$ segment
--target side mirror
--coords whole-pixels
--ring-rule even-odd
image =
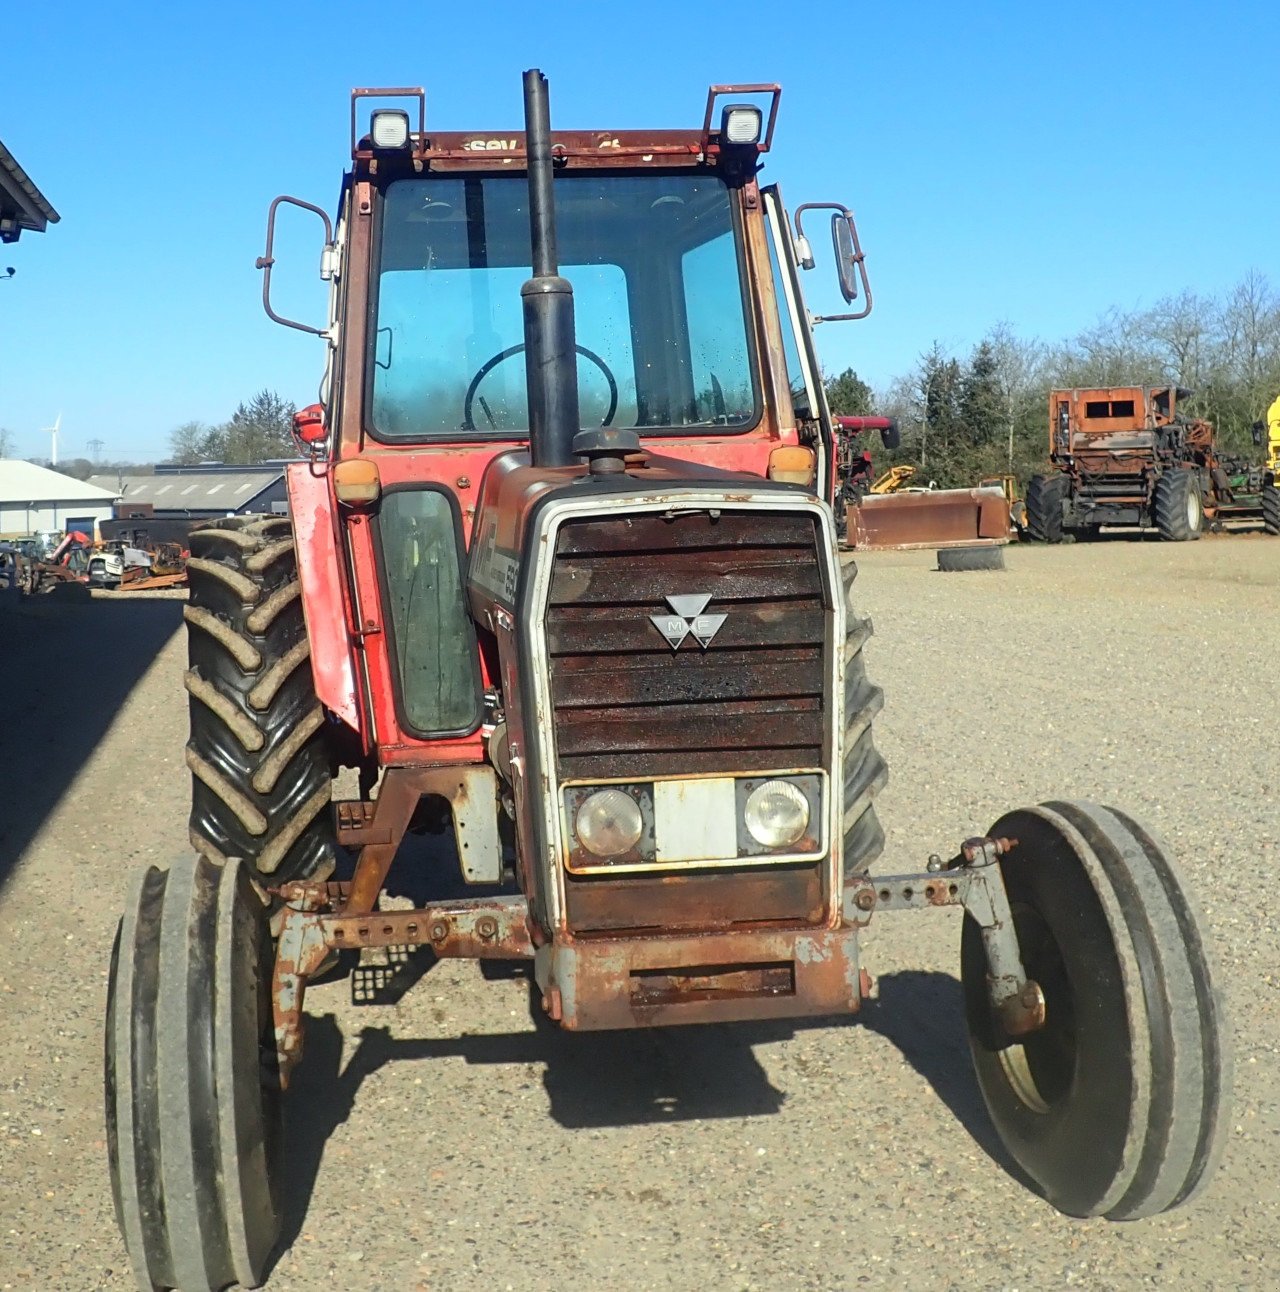
[[[848,208],[836,203],[807,203],[796,208],[795,217],[796,248],[801,266],[807,269],[813,267],[813,258],[809,242],[803,232],[802,221],[804,212],[819,209],[832,211],[832,237],[839,285],[845,304],[852,304],[862,295],[863,307],[855,312],[826,316],[813,316],[812,322],[856,320],[867,317],[871,312],[873,301],[865,266],[865,257],[860,245],[853,214]]]
[[[1252,433],[1252,439],[1255,446],[1262,446],[1264,442],[1264,435],[1265,427],[1263,422],[1259,420],[1254,422],[1251,429]]]
[[[271,273],[275,262],[273,254],[277,209],[283,204],[293,205],[314,214],[322,220],[325,233],[320,272],[321,279],[328,282],[335,276],[337,264],[337,250],[334,242],[333,227],[328,213],[318,206],[290,196],[279,196],[271,203],[268,214],[266,245],[263,256],[256,258],[255,268],[263,272],[263,307],[268,317],[276,323],[319,336],[328,336],[327,329],[319,328],[280,316],[273,309],[270,298]]]
[[[900,447],[901,441],[900,433],[896,418],[886,418],[889,424],[881,429],[881,438],[883,447],[888,451],[895,451]]]
[[[832,237],[841,291],[846,303],[853,303],[859,296],[858,272],[862,265],[862,256],[857,247],[851,219],[835,213],[832,218]]]

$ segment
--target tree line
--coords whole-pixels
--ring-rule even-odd
[[[297,457],[298,449],[292,435],[292,421],[296,406],[269,389],[264,389],[247,402],[241,402],[226,422],[212,425],[197,421],[185,422],[172,430],[169,437],[170,461],[182,465],[192,465],[204,462],[217,462],[229,465],[250,465],[265,461]]]
[[[240,402],[228,420],[217,425],[190,420],[170,430],[168,462],[184,466],[215,462],[230,465],[253,465],[264,461],[295,458],[299,454],[292,433],[292,421],[296,406],[269,389],[263,389],[250,400]],[[118,472],[149,473],[153,463],[142,464],[121,460],[91,460],[80,456],[60,459],[55,469],[62,474],[85,481],[92,475]],[[8,429],[0,427],[0,459],[9,457],[15,438]],[[34,457],[26,460],[47,467],[54,465],[48,457]]]
[[[1055,343],[1021,336],[1007,323],[995,324],[966,356],[958,357],[936,342],[909,370],[875,392],[848,369],[825,383],[832,411],[850,415],[876,413],[898,417],[902,443],[892,454],[869,442],[878,468],[902,462],[916,465],[922,477],[945,487],[967,486],[983,476],[1011,471],[1023,481],[1048,467],[1049,393],[1052,389],[1117,385],[1180,385],[1196,392],[1181,408],[1214,423],[1225,451],[1256,456],[1250,427],[1280,393],[1280,296],[1262,273],[1251,272],[1229,290],[1216,296],[1185,291],[1137,311],[1110,310],[1078,335]]]

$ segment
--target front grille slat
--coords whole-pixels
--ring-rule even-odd
[[[546,623],[559,779],[749,771],[823,765],[826,621],[816,525],[810,516],[700,512],[677,516],[566,522],[560,533]],[[728,616],[706,651],[690,634],[674,652],[649,617],[672,614],[667,595],[709,594],[705,613]]]
[[[554,657],[593,657],[661,651],[670,656],[670,647],[657,635],[648,615],[668,612],[668,605],[654,601],[623,611],[619,605],[560,606],[547,635],[549,653]],[[708,654],[717,655],[736,648],[822,646],[824,630],[824,610],[816,597],[795,602],[780,600],[766,603],[738,603],[709,646]]]

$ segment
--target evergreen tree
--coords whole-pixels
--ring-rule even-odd
[[[1003,432],[1007,432],[1009,413],[1008,399],[1000,380],[996,355],[991,345],[985,339],[976,348],[963,379],[959,402],[959,415],[969,443],[976,447],[982,447],[997,441]]]
[[[837,376],[825,380],[824,386],[828,404],[832,415],[859,416],[872,415],[876,409],[872,389],[851,368],[847,368]]]
[[[297,450],[292,438],[292,422],[295,406],[268,389],[263,389],[248,404],[240,403],[223,430],[226,438],[224,461],[229,464],[242,465],[257,463],[265,460],[295,457]]]

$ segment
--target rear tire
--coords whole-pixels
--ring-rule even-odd
[[[190,667],[183,681],[190,696],[190,734],[186,758],[192,774],[191,845],[217,863],[234,856],[246,861],[258,881],[266,886],[297,879],[326,877],[334,868],[335,838],[329,810],[332,786],[325,712],[315,695],[290,522],[283,517],[230,517],[191,534],[190,602],[186,609]]]
[[[937,567],[939,571],[948,572],[979,571],[1001,571],[1005,569],[1004,550],[1002,546],[942,549],[937,550]]]
[[[1204,511],[1198,473],[1185,469],[1173,469],[1164,472],[1155,483],[1152,508],[1156,526],[1162,539],[1166,541],[1191,541],[1199,538],[1204,526]]]
[[[178,861],[167,873],[151,867],[138,877],[117,933],[108,988],[105,1057],[106,1116],[110,1177],[118,1222],[138,1286],[212,1292],[232,1284],[259,1287],[280,1229],[279,1179],[281,1126],[270,991],[272,956],[266,909],[239,861],[219,867],[202,856]]]
[[[1261,497],[1262,520],[1265,532],[1272,535],[1280,535],[1280,489],[1273,485],[1264,487]]]
[[[887,781],[887,766],[875,746],[872,733],[872,720],[883,706],[883,691],[868,681],[862,649],[873,632],[871,620],[854,612],[852,588],[857,573],[856,562],[845,560],[842,571],[846,610],[845,675],[845,723],[843,847],[843,868],[846,879],[866,873],[883,849],[884,835],[872,803],[875,796]]]
[[[1067,492],[1068,481],[1066,476],[1060,473],[1052,476],[1036,475],[1029,481],[1026,498],[1026,532],[1028,537],[1034,541],[1045,543],[1061,543],[1063,539],[1063,505]]]
[[[1208,1182],[1225,1143],[1230,1081],[1223,1009],[1196,908],[1183,890],[1173,859],[1149,833],[1121,812],[1088,804],[1056,802],[1007,814],[989,832],[1018,841],[1000,862],[1026,971],[1044,991],[1046,1011],[1044,1028],[1020,1039],[1004,1035],[989,1004],[986,959],[979,928],[966,917],[962,943],[962,971],[973,1063],[987,1108],[1005,1146],[1045,1198],[1065,1214],[1127,1220],[1158,1214],[1191,1199]]]

